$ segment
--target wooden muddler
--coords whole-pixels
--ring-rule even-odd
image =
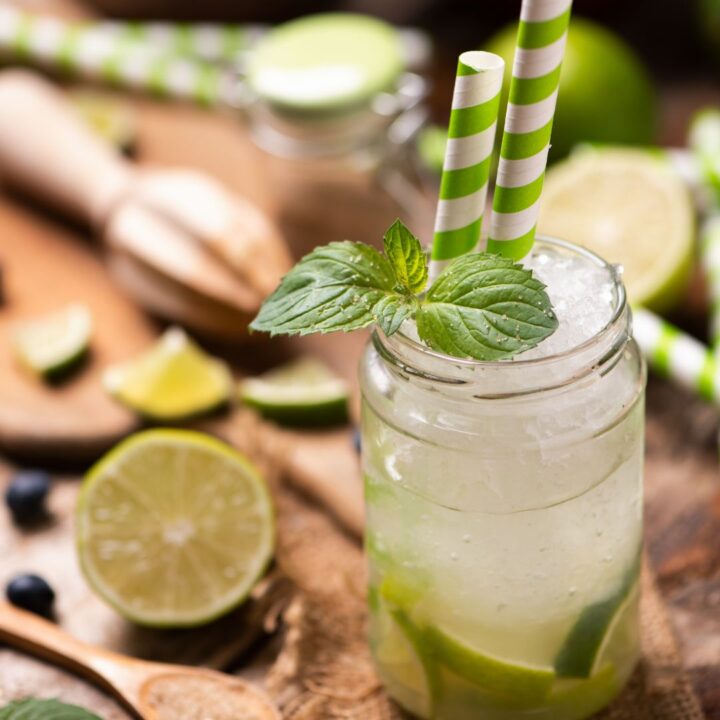
[[[139,169],[91,132],[60,92],[39,76],[28,71],[12,70],[0,73],[0,180],[94,227],[111,253],[111,267],[132,295],[151,311],[197,328],[232,337],[241,336],[266,295],[273,290],[292,263],[288,252],[274,224],[254,204],[233,194],[213,178],[191,169]]]

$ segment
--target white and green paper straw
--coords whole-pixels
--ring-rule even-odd
[[[710,341],[716,352],[720,351],[720,211],[714,210],[702,222],[699,233],[702,265],[705,272],[710,302],[710,326],[709,331]]]
[[[123,87],[153,92],[158,95],[179,98],[209,105],[221,102],[233,102],[235,87],[227,71],[218,66],[196,59],[169,53],[148,43],[130,42],[105,31],[96,30],[94,24],[67,23],[52,17],[28,14],[9,7],[0,7],[0,53],[25,61],[32,61],[67,72]]]
[[[506,117],[495,189],[487,250],[515,259],[521,259],[529,252],[533,244],[556,104],[562,62],[564,54],[572,0],[523,0]]]
[[[100,21],[83,25],[84,29],[113,38],[118,42],[126,42],[144,44],[167,53],[195,57],[208,61],[234,63],[244,55],[265,32],[265,27],[258,25],[203,23],[145,22],[127,21]]]
[[[633,308],[633,335],[648,363],[657,374],[669,378],[690,389],[706,400],[716,403],[720,402],[720,368],[714,353],[702,343],[647,310],[640,308]]]
[[[504,68],[504,61],[498,56],[488,52],[474,51],[464,53],[459,57],[450,119],[431,254],[431,276],[435,277],[449,260],[474,250],[478,244],[487,195],[488,181],[495,136]]]

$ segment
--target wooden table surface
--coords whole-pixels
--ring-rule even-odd
[[[669,383],[650,378],[647,405],[646,538],[651,560],[681,643],[685,662],[709,719],[720,720],[720,478],[717,438],[717,411]],[[141,100],[141,146],[146,160],[180,162],[208,169],[234,187],[248,187],[242,179],[246,158],[247,146],[235,140],[240,130],[236,120],[185,107],[169,108]],[[35,693],[39,689],[92,707],[107,720],[124,720],[127,716],[99,693],[63,673],[7,649],[0,649],[0,702],[3,688]],[[226,658],[212,659],[212,648],[200,641],[202,633],[190,640],[185,633],[151,634],[124,624],[113,624],[113,632],[122,635],[116,642],[125,647],[136,645],[140,654],[171,659],[223,663]],[[80,583],[69,537],[69,522],[77,485],[73,476],[63,476],[52,497],[57,523],[46,532],[58,533],[57,554],[65,560],[46,570],[61,590],[64,582]],[[664,98],[664,140],[673,145],[681,144],[691,109],[720,98],[720,91],[712,87],[685,87],[671,89]],[[71,631],[89,640],[107,639],[102,630],[109,611],[87,593],[63,601],[63,621]],[[32,565],[35,535],[10,532],[6,515],[0,511],[0,585],[11,571]],[[694,309],[680,320],[698,330],[705,321],[694,302]],[[222,143],[187,142],[188,137],[197,137],[198,128],[224,139]],[[0,461],[0,488],[4,485],[11,466]],[[239,617],[230,617],[228,627],[243,620]],[[255,199],[266,202],[260,191]],[[220,148],[235,147],[230,154]]]

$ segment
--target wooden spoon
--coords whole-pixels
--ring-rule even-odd
[[[64,633],[55,624],[0,601],[0,640],[16,648],[65,667],[113,695],[132,713],[143,720],[280,720],[281,716],[270,699],[263,693],[237,678],[207,669],[178,666],[135,659],[85,644]]]

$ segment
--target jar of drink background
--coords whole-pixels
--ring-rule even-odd
[[[421,237],[430,237],[436,201],[435,189],[429,181],[416,149],[416,137],[426,121],[427,80],[417,71],[427,62],[429,49],[416,31],[399,32],[375,19],[345,14],[340,21],[342,39],[334,41],[345,49],[342,57],[329,59],[326,52],[304,75],[284,66],[279,71],[274,65],[277,53],[256,49],[258,70],[247,70],[248,101],[244,110],[262,169],[277,208],[276,219],[297,259],[316,247],[344,239],[380,245],[385,231],[398,216]],[[387,59],[385,75],[379,82],[377,64],[369,62],[362,37],[374,37],[379,33],[383,51],[392,54],[393,42],[397,42],[399,56]],[[298,24],[296,36],[311,45],[316,26],[335,21],[333,14],[286,24],[284,28]],[[335,95],[331,78],[344,72],[358,86],[351,96]],[[271,37],[264,43],[270,47],[275,39]]]

